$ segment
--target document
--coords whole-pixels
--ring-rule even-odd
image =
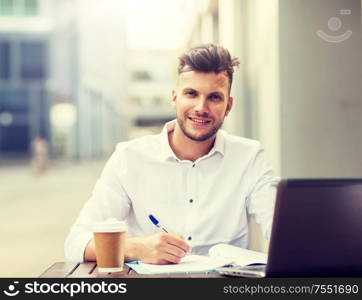
[[[232,259],[234,263],[240,266],[245,266],[253,264],[267,264],[267,255],[266,253],[254,251],[226,244],[219,244],[210,248],[209,255],[213,257],[220,257]]]
[[[230,259],[220,258],[216,258],[208,256],[194,255],[188,255],[182,258],[180,263],[176,264],[158,265],[153,264],[139,263],[140,267],[141,266],[152,274],[173,273],[194,273],[198,272],[203,273],[210,272],[216,268],[232,263]]]
[[[208,256],[196,255],[189,255],[181,259],[181,263],[175,264],[160,265],[141,263],[143,262],[133,263],[128,263],[126,264],[140,274],[160,274],[183,273],[208,273],[215,272],[216,268],[231,264],[236,264],[243,266],[257,263],[262,264],[266,263],[267,259],[267,255],[264,253],[253,251],[225,244],[219,244],[210,248]]]

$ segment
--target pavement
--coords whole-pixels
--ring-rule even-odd
[[[37,277],[54,263],[64,261],[63,244],[71,225],[75,220],[84,204],[88,199],[106,161],[100,160],[81,163],[60,162],[51,164],[48,170],[44,175],[38,176],[34,175],[28,162],[0,164],[0,259],[1,263],[0,272],[0,277]]]

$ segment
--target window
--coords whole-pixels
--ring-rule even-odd
[[[38,14],[38,1],[36,0],[25,0],[24,5],[24,14],[27,16],[33,16]]]
[[[10,46],[9,42],[5,41],[0,41],[0,79],[9,79],[10,75]]]
[[[38,41],[24,41],[20,43],[20,51],[21,57],[20,61],[21,65],[21,69],[20,74],[21,74],[21,78],[26,79],[44,79],[46,76],[46,58],[45,60],[46,51],[44,42]]]
[[[39,14],[39,4],[38,0],[0,0],[0,16],[34,16]]]
[[[13,15],[14,13],[14,2],[16,1],[10,0],[0,0],[0,15]]]
[[[150,72],[144,71],[133,71],[132,74],[132,79],[135,81],[150,81],[152,79],[150,74],[148,73]]]
[[[22,89],[16,90],[12,89],[10,89],[5,90],[0,90],[0,112],[3,111],[8,111],[11,113],[26,113],[29,111],[29,107],[28,94],[26,90]]]
[[[38,103],[39,115],[39,134],[44,137],[48,139],[49,137],[49,109],[48,94],[46,90],[41,90],[38,95],[38,99],[39,99]]]

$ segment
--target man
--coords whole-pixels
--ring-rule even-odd
[[[76,222],[72,227],[65,244],[65,252],[68,260],[81,261],[95,260],[95,249],[92,232],[82,225],[105,220],[111,217],[127,221],[129,229],[126,245],[125,259],[157,264],[176,263],[189,252],[197,254],[207,254],[209,247],[219,243],[226,243],[246,248],[248,237],[248,215],[255,215],[256,220],[262,227],[265,237],[269,237],[270,233],[275,199],[275,189],[278,179],[265,161],[263,151],[259,142],[230,135],[219,129],[232,108],[233,100],[230,93],[234,68],[239,64],[237,58],[232,58],[227,50],[219,46],[210,44],[191,49],[180,57],[177,86],[172,92],[172,100],[176,113],[177,119],[166,124],[161,134],[148,136],[126,142],[119,143],[115,151],[107,163],[94,189],[93,194],[82,210]],[[169,232],[161,233],[148,218],[152,213]]]

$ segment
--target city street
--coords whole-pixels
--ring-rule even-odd
[[[0,255],[2,266],[0,270],[0,277],[37,277],[54,262],[64,261],[63,243],[70,226],[74,221],[84,203],[88,199],[104,165],[105,161],[97,161],[85,163],[61,163],[53,164],[45,175],[39,176],[33,175],[29,163],[18,164],[11,166],[0,164],[0,232],[1,236],[0,247]]]

